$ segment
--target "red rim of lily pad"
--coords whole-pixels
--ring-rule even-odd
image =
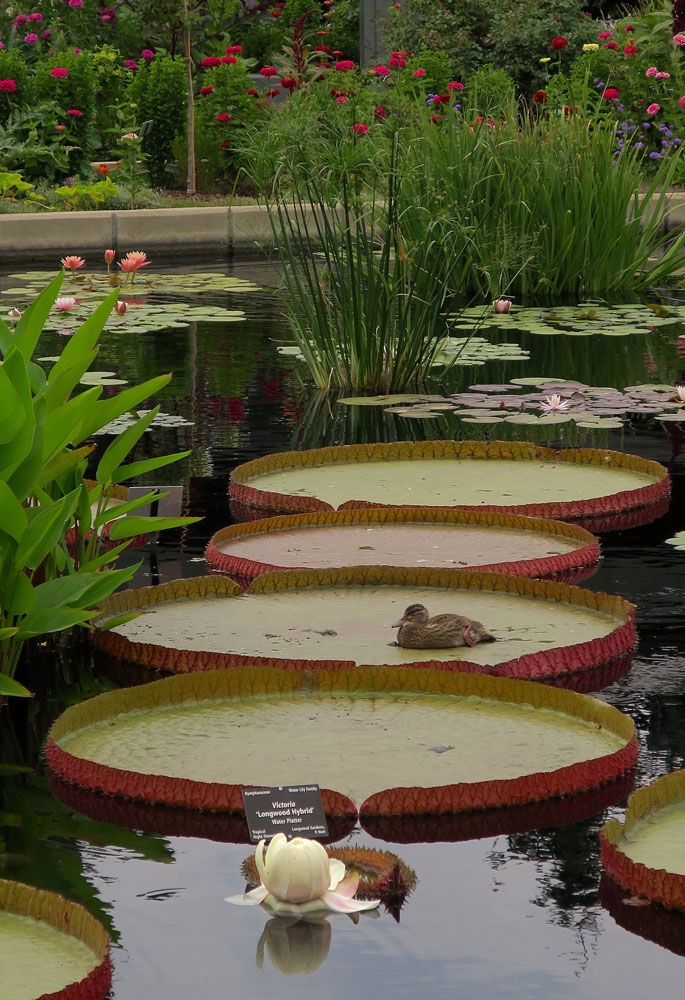
[[[635,767],[616,778],[600,786],[563,797],[500,808],[493,808],[450,814],[393,815],[389,816],[364,815],[360,817],[361,826],[371,837],[391,843],[454,842],[527,832],[536,829],[561,826],[587,819],[624,799],[632,790],[635,777]]]
[[[81,941],[93,952],[96,963],[90,973],[81,980],[70,983],[61,989],[43,995],[37,1000],[99,1000],[107,994],[111,985],[112,972],[109,937],[103,926],[81,905],[68,900],[59,894],[40,889],[14,881],[0,879],[0,911],[31,918],[45,922],[59,932]]]
[[[659,869],[652,868],[631,859],[621,848],[624,836],[636,824],[670,805],[685,799],[685,770],[680,770],[655,780],[649,785],[635,791],[628,800],[624,822],[614,819],[609,820],[600,831],[601,859],[603,867],[618,884],[635,895],[660,904],[669,910],[685,910],[685,876]]]
[[[255,507],[289,513],[333,510],[331,504],[317,498],[268,492],[251,485],[249,481],[255,477],[291,468],[317,467],[327,464],[362,463],[377,461],[436,459],[488,459],[563,463],[629,470],[651,476],[656,481],[645,486],[600,497],[587,499],[511,505],[453,505],[453,509],[522,514],[538,517],[568,519],[602,517],[656,504],[670,495],[670,479],[667,469],[659,463],[636,456],[602,449],[569,449],[557,451],[546,447],[523,443],[496,441],[430,441],[359,445],[330,446],[318,449],[270,454],[243,464],[232,470],[229,488],[231,499]],[[337,509],[405,506],[389,503],[377,503],[350,498]]]
[[[605,872],[602,872],[599,888],[600,903],[610,914],[619,926],[667,949],[680,956],[685,956],[685,913],[645,904],[646,900],[637,900]]]
[[[228,574],[241,585],[248,586],[251,580],[264,573],[290,568],[262,562],[222,551],[221,546],[234,541],[286,531],[314,528],[344,527],[358,525],[451,525],[457,528],[497,529],[533,535],[545,535],[570,543],[576,543],[576,547],[564,552],[536,558],[523,558],[472,566],[473,571],[505,573],[518,576],[562,579],[566,582],[581,580],[593,572],[600,557],[598,541],[590,532],[562,521],[488,512],[440,508],[410,507],[395,508],[375,507],[272,517],[226,527],[215,533],[207,545],[205,556],[210,570]]]
[[[62,779],[110,795],[156,804],[221,812],[242,812],[242,785],[202,781],[133,771],[97,763],[71,754],[60,746],[60,740],[74,731],[128,712],[209,700],[267,695],[287,698],[299,693],[329,695],[370,691],[379,694],[433,695],[484,698],[563,713],[614,733],[624,745],[608,754],[544,772],[530,773],[519,777],[433,787],[386,788],[367,798],[358,809],[361,816],[451,813],[513,806],[576,793],[603,785],[634,769],[638,757],[634,721],[614,707],[596,699],[558,688],[490,676],[432,670],[418,672],[394,668],[363,668],[340,671],[312,670],[306,673],[255,668],[224,670],[168,678],[140,687],[107,692],[69,708],[52,724],[45,751],[49,768]],[[326,816],[357,816],[357,810],[351,799],[336,790],[321,789]]]
[[[262,574],[251,583],[246,595],[287,590],[349,586],[432,587],[448,590],[469,590],[507,593],[585,608],[613,618],[616,624],[608,634],[585,642],[536,651],[493,665],[485,665],[461,659],[448,659],[449,651],[434,660],[402,663],[403,668],[454,670],[461,672],[487,673],[514,678],[536,680],[572,674],[613,662],[634,650],[637,640],[634,618],[635,606],[619,597],[547,580],[535,580],[503,574],[375,566],[317,570],[293,570]],[[180,580],[158,586],[120,592],[102,602],[92,635],[93,641],[110,656],[178,674],[251,665],[278,667],[289,671],[334,670],[370,665],[347,660],[285,658],[167,647],[159,644],[136,642],[119,633],[101,628],[111,619],[167,601],[215,596],[245,596],[240,587],[226,577],[215,575]]]

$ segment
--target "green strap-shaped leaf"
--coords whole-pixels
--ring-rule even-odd
[[[5,482],[0,480],[0,530],[19,542],[25,531],[28,523],[24,508],[15,495]]]
[[[78,602],[81,609],[90,609],[112,593],[121,585],[131,579],[138,568],[139,564],[122,569],[103,572],[79,572],[66,576],[59,577],[35,587],[35,598],[34,609],[73,606]]]
[[[195,523],[203,518],[197,517],[155,517],[131,516],[114,521],[111,525],[109,531],[109,537],[113,540],[135,537],[137,535],[180,527],[188,524]]]
[[[3,674],[0,674],[0,694],[5,696],[24,697],[32,697],[32,692],[15,680]],[[9,633],[16,634],[16,629],[2,629],[0,632],[0,641],[7,637],[4,633]]]
[[[14,387],[3,366],[0,366],[0,444],[4,444],[14,439],[22,427],[25,417],[25,409],[20,396]]]
[[[50,411],[57,409],[69,398],[74,389],[97,356],[98,351],[94,350],[84,355],[78,362],[65,369],[61,369],[59,373],[55,378],[53,368],[43,390],[48,406]]]
[[[3,364],[2,369],[12,385],[23,411],[22,423],[10,441],[6,442],[0,452],[0,478],[7,480],[12,472],[18,465],[31,451],[35,427],[34,415],[31,392],[24,361],[20,351],[12,350],[5,359]]]
[[[88,438],[94,433],[116,418],[129,411],[134,410],[143,401],[156,393],[170,381],[172,374],[166,374],[149,380],[138,386],[134,386],[119,393],[115,396],[100,400],[94,404],[84,418],[79,431],[78,442]]]
[[[30,524],[17,550],[15,558],[17,565],[24,565],[35,570],[40,564],[59,544],[71,523],[73,512],[78,501],[78,491],[74,491],[50,505],[30,512]]]
[[[0,592],[2,596],[3,611],[12,616],[22,616],[31,611],[35,602],[35,590],[30,580],[25,574],[21,565],[15,565],[14,571],[5,575],[0,583]]]
[[[67,630],[75,625],[83,624],[95,616],[96,612],[92,610],[61,608],[41,608],[31,612],[20,622],[17,637],[23,640],[36,637],[48,633]]]
[[[14,330],[9,327],[4,321],[0,320],[0,353],[4,357],[8,354],[14,343]]]
[[[113,475],[112,482],[116,484],[120,483],[147,473],[161,467],[168,465],[185,458],[192,453],[190,450],[181,452],[157,457],[157,458],[138,461],[125,466],[121,466]]]
[[[88,368],[94,351],[105,324],[118,297],[118,290],[115,290],[100,304],[74,334],[66,344],[59,359],[52,368],[48,380],[50,391],[65,373],[71,370],[74,374],[82,367],[81,375]],[[73,384],[79,382],[80,374]]]
[[[23,313],[15,328],[15,344],[23,356],[26,365],[28,365],[32,357],[46,321],[57,297],[64,278],[64,272],[61,272],[34,300]]]
[[[94,444],[70,451],[65,451],[57,455],[42,466],[38,482],[39,488],[45,488],[48,484],[65,475],[79,466],[95,448]]]
[[[97,481],[104,484],[112,482],[116,471],[122,462],[150,425],[158,414],[160,407],[156,406],[117,436],[106,449],[97,467],[96,474]]]
[[[29,452],[17,466],[7,480],[9,487],[18,500],[22,502],[37,492],[43,463],[43,438],[45,423],[46,408],[44,400],[35,398],[33,408],[33,436]]]
[[[93,526],[98,528],[112,521],[128,515],[134,511],[151,503],[166,497],[168,493],[163,493],[151,488],[150,492],[133,500],[109,506],[105,506],[94,519]]]
[[[64,403],[60,406],[58,411],[53,412],[46,424],[43,453],[45,461],[52,458],[64,449],[68,444],[79,445],[83,439],[80,429],[85,415],[91,412],[102,392],[102,386],[94,386]]]

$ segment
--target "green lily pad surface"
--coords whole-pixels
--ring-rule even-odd
[[[291,468],[251,477],[249,486],[269,493],[318,498],[336,508],[350,499],[393,504],[448,506],[496,505],[509,506],[597,498],[650,485],[654,480],[648,475],[630,470],[549,462],[466,459],[451,461],[439,459],[398,459],[393,461],[347,463]]]
[[[651,869],[662,870],[678,875],[685,876],[685,801],[681,801],[656,811],[632,826],[626,832],[620,844],[622,852],[635,863],[642,864]]]
[[[250,786],[289,784],[293,775],[345,794],[359,808],[365,799],[391,784],[406,787],[514,779],[538,771],[552,771],[619,751],[625,742],[618,734],[564,713],[485,698],[376,692],[372,689],[295,696],[267,695],[172,705],[118,715],[59,738],[59,748],[74,756],[112,767],[197,781],[239,784]]]
[[[36,1000],[46,994],[52,995],[72,983],[86,978],[98,963],[99,959],[85,943],[71,936],[60,932],[45,922],[29,917],[0,911],[0,976],[2,980],[2,1000]]]
[[[685,305],[638,304],[609,304],[601,302],[585,302],[574,306],[557,306],[550,308],[514,306],[508,314],[493,314],[486,317],[484,327],[510,331],[524,330],[530,333],[548,336],[562,334],[581,337],[594,335],[615,336],[643,335],[653,328],[685,321]],[[483,307],[471,307],[456,315],[451,325],[452,329],[472,330],[475,323],[483,320]]]

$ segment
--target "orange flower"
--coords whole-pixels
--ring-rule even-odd
[[[108,166],[104,163],[100,163],[98,167],[98,172],[102,175],[108,175],[109,171]]]
[[[65,269],[71,270],[73,275],[76,269],[79,269],[85,266],[85,261],[82,257],[75,255],[69,255],[62,258],[60,262]]]

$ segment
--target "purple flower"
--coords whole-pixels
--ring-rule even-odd
[[[153,51],[149,49],[143,49],[141,52],[141,57],[145,62],[149,62],[153,60],[155,55]]]
[[[128,60],[124,60],[123,66],[132,72],[136,72],[137,68],[137,64],[135,60],[130,59]]]
[[[654,160],[658,159],[662,157],[662,153],[654,151],[649,154],[649,158]]]

